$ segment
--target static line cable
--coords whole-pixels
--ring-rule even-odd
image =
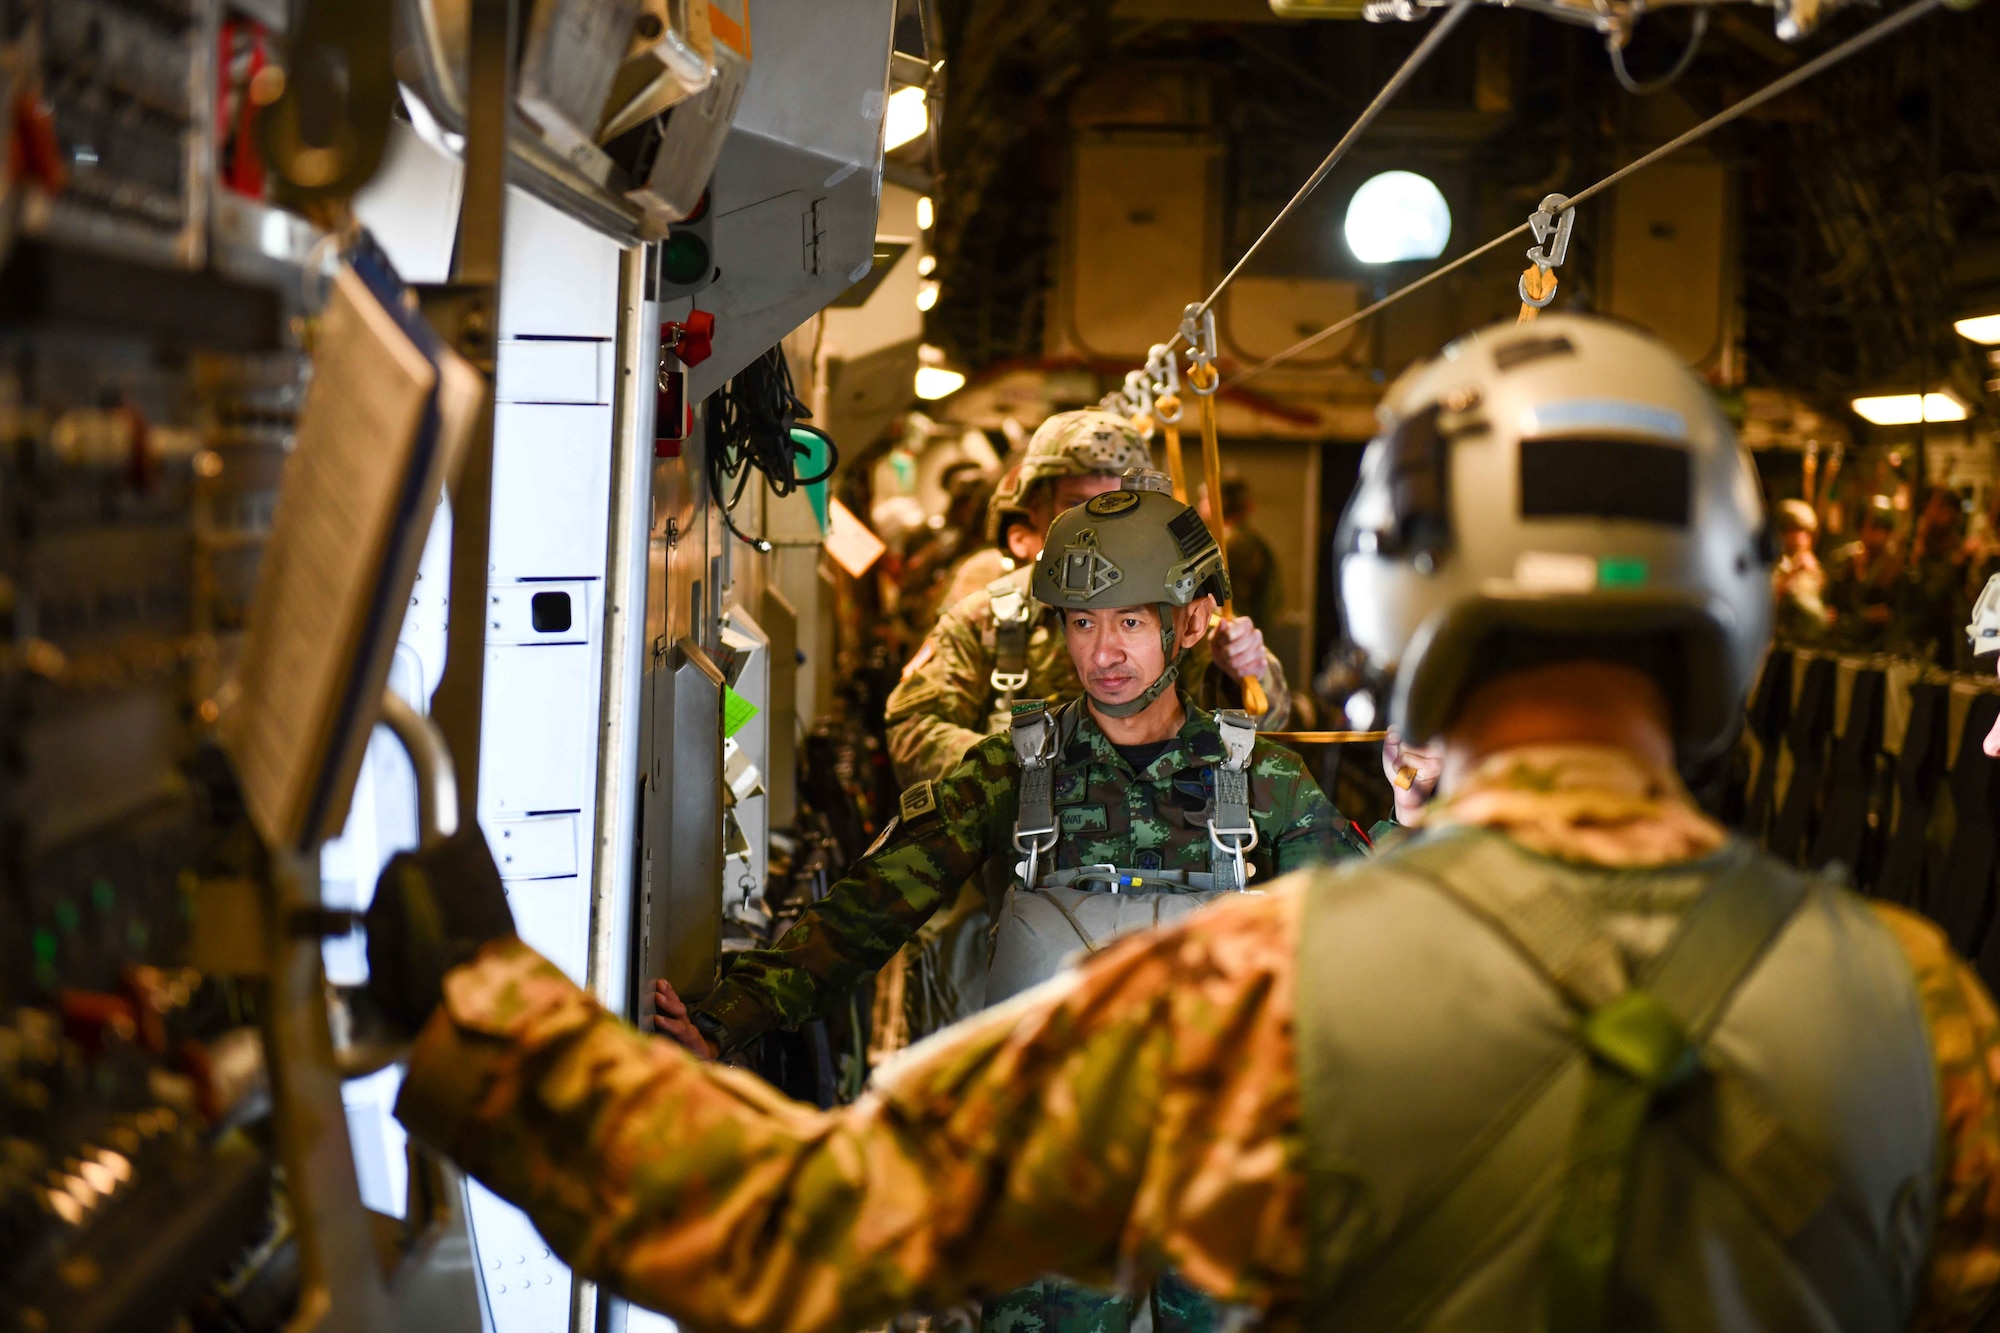
[[[1580,205],[1635,173],[1672,154],[1780,96],[1822,72],[1951,3],[1947,0],[1917,0],[1765,86],[1567,199],[1567,208]],[[1223,388],[1232,388],[1298,356],[1415,292],[1530,231],[1529,223],[1523,223],[1332,325],[1224,381]]]
[[[1474,5],[1474,0],[1453,0],[1448,11],[1427,34],[1304,183],[1197,308],[1197,314],[1206,315],[1263,246],[1324,179]],[[1166,345],[1170,351],[1181,343],[1182,335],[1178,331]]]

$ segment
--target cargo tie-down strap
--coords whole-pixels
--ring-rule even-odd
[[[1703,1047],[1739,987],[1808,895],[1812,882],[1743,846],[1690,910],[1672,942],[1638,978],[1628,979],[1619,948],[1561,885],[1518,874],[1488,874],[1450,838],[1396,859],[1396,869],[1414,872],[1501,933],[1578,1012],[1577,1050],[1484,1136],[1489,1145],[1415,1222],[1388,1241],[1332,1295],[1320,1327],[1399,1329],[1416,1317],[1493,1233],[1496,1221],[1516,1211],[1547,1182],[1551,1160],[1561,1162],[1555,1220],[1548,1248],[1548,1328],[1551,1333],[1583,1333],[1604,1328],[1633,1162],[1644,1130],[1661,1095],[1704,1075],[1712,1115],[1676,1118],[1677,1126],[1704,1139],[1704,1154],[1729,1175],[1777,1235],[1794,1235],[1831,1195],[1833,1180],[1745,1082],[1703,1059]]]

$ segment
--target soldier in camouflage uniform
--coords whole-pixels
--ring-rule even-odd
[[[985,999],[1002,998],[1044,978],[1071,952],[1101,949],[1120,933],[1181,915],[1209,899],[1287,870],[1365,851],[1352,826],[1335,811],[1294,754],[1259,740],[1243,714],[1207,714],[1174,689],[1227,586],[1215,540],[1196,512],[1163,493],[1165,478],[1146,473],[1057,517],[1043,561],[1034,566],[1036,597],[1062,614],[1072,670],[1096,683],[1084,696],[1052,710],[1041,700],[1016,705],[1007,734],[984,737],[942,779],[917,782],[904,793],[899,819],[870,854],[771,949],[743,952],[691,1017],[707,1043],[673,1021],[662,1026],[711,1054],[731,1052],[773,1027],[792,1028],[824,1012],[883,964],[982,865],[1014,868],[1037,892],[1009,894],[1003,905]],[[1129,1302],[1055,1280],[987,1300],[985,1327],[1014,1333],[1124,1327]],[[1214,1322],[1209,1304],[1169,1275],[1152,1297],[1158,1328],[1203,1329]],[[1045,777],[1039,814],[1024,794],[1024,770],[1040,764]],[[662,981],[663,1011],[678,1020],[681,1002]],[[1028,752],[1023,736],[1033,727],[1039,738]],[[1223,842],[1242,846],[1234,862]]]
[[[988,512],[989,548],[965,562],[945,603],[947,608],[907,666],[885,709],[888,747],[899,778],[904,784],[943,777],[982,738],[1005,731],[1015,700],[1074,700],[1082,691],[1054,613],[1033,598],[1030,581],[1054,516],[1116,487],[1121,472],[1151,467],[1147,445],[1127,420],[1093,408],[1053,415],[1032,435],[1021,462],[1000,484]],[[1002,867],[967,882],[886,967],[875,1000],[876,1049],[895,1050],[982,1007],[988,934],[1006,880]],[[1198,702],[1213,710],[1249,663],[1262,663],[1258,673],[1271,707],[1255,722],[1259,730],[1281,730],[1290,716],[1290,695],[1282,668],[1252,621],[1240,616],[1199,643],[1181,676]],[[1211,671],[1211,640],[1219,633],[1229,640]]]
[[[529,1215],[578,1274],[705,1329],[841,1330],[1048,1271],[1138,1284],[1165,1265],[1279,1328],[1963,1330],[1981,1325],[2000,1290],[2000,1019],[1985,988],[1928,921],[1757,855],[1694,807],[1671,760],[1726,736],[1768,632],[1768,553],[1752,466],[1702,385],[1652,339],[1583,317],[1547,317],[1472,338],[1397,384],[1342,532],[1342,584],[1355,638],[1396,681],[1390,714],[1406,735],[1444,741],[1445,774],[1422,831],[1394,852],[1231,898],[1172,928],[1120,941],[1074,971],[907,1052],[856,1105],[821,1113],[627,1028],[491,919],[506,914],[498,875],[479,841],[394,861],[370,911],[371,987],[394,1018],[425,1022],[397,1113]],[[443,922],[427,949],[403,948],[408,919]]]
[[[905,783],[940,777],[979,739],[1002,730],[1015,699],[1069,700],[1082,692],[1053,616],[1037,605],[1029,587],[1034,566],[1056,514],[1116,487],[1123,471],[1152,467],[1147,446],[1128,421],[1093,408],[1050,417],[1029,441],[1022,463],[1001,482],[988,515],[992,548],[962,568],[938,623],[909,664],[887,704],[888,742],[899,777]],[[1240,680],[1242,663],[1262,662],[1259,677],[1272,706],[1257,722],[1258,730],[1282,730],[1289,716],[1290,696],[1280,663],[1265,651],[1255,623],[1241,617],[1211,636],[1228,635],[1232,643],[1216,670]],[[1183,675],[1206,707],[1220,702],[1206,642]]]

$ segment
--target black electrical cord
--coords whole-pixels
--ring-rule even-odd
[[[812,414],[795,392],[783,348],[776,345],[743,369],[708,399],[707,407],[707,474],[711,497],[722,504],[725,523],[734,535],[763,553],[774,549],[774,542],[742,532],[733,521],[732,511],[747,487],[753,471],[762,475],[774,496],[784,499],[800,487],[827,480],[839,462],[837,446],[828,434],[803,422]],[[815,437],[825,445],[825,465],[817,473],[801,477],[797,463],[806,450],[794,437],[796,431]]]

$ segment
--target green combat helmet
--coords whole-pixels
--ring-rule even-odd
[[[1143,438],[1128,420],[1101,410],[1090,409],[1059,413],[1045,420],[1030,438],[1020,463],[1001,479],[988,509],[987,536],[994,544],[1004,546],[1008,529],[1016,523],[1030,521],[1025,505],[1034,485],[1048,478],[1096,473],[1121,474],[1131,469],[1151,469],[1152,459]]]
[[[1057,516],[1032,581],[1036,599],[1061,611],[1084,609],[1108,610],[1150,603],[1158,606],[1162,644],[1168,663],[1160,678],[1135,700],[1118,706],[1092,700],[1098,711],[1112,717],[1128,717],[1146,708],[1174,683],[1190,649],[1178,645],[1171,612],[1209,594],[1220,604],[1230,597],[1222,554],[1209,528],[1195,509],[1172,498],[1166,476],[1144,468],[1126,471],[1120,490],[1100,495]]]
[[[1677,744],[1689,756],[1712,751],[1731,736],[1770,637],[1772,540],[1752,462],[1708,389],[1665,344],[1629,326],[1594,317],[1548,314],[1527,326],[1508,323],[1467,336],[1399,378],[1381,404],[1383,431],[1370,445],[1337,537],[1340,593],[1349,636],[1379,672],[1392,675],[1391,724],[1414,742],[1435,736],[1501,649],[1586,639],[1643,659],[1673,706]]]

